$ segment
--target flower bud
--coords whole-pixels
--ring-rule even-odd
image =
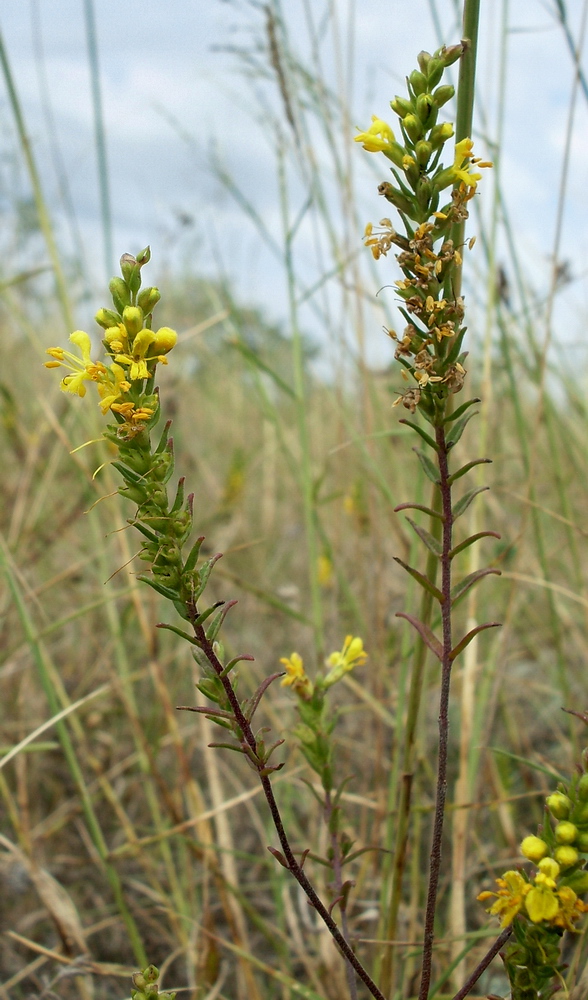
[[[435,150],[444,144],[449,139],[453,136],[454,133],[452,124],[447,122],[443,123],[440,123],[434,126],[429,136],[429,141],[434,151]]]
[[[141,291],[138,296],[138,304],[143,311],[145,315],[150,314],[160,300],[161,294],[158,288],[154,287],[148,287]]]
[[[140,267],[149,262],[151,258],[150,246],[148,246],[138,253],[136,257],[136,261]]]
[[[150,347],[149,352],[151,356],[166,354],[173,349],[177,342],[178,336],[175,330],[168,327],[162,327],[155,333],[155,337]]]
[[[575,841],[575,845],[578,850],[583,853],[588,853],[588,831],[584,831],[579,833],[577,840]]]
[[[524,857],[533,862],[537,863],[543,859],[548,853],[549,848],[546,842],[538,837],[532,835],[524,838],[520,846],[520,850]]]
[[[108,347],[109,345],[119,343],[122,347],[127,339],[126,329],[122,323],[106,328],[104,335],[104,340]]]
[[[122,276],[127,283],[137,263],[136,257],[129,253],[124,253],[119,260]]]
[[[436,116],[437,110],[434,104],[432,96],[428,93],[418,96],[416,103],[416,113],[425,128],[431,127],[434,125],[434,121],[430,121],[433,112]]]
[[[412,113],[414,110],[413,104],[408,100],[397,95],[390,103],[392,110],[402,119],[408,114]]]
[[[436,86],[441,80],[445,68],[444,64],[440,59],[433,57],[428,64],[427,73],[428,84],[429,88]]]
[[[108,309],[103,308],[98,310],[95,316],[95,320],[100,327],[106,329],[119,323],[120,318],[118,313]]]
[[[576,787],[578,798],[585,802],[588,801],[588,773],[582,775],[578,782]]]
[[[122,278],[114,277],[109,283],[109,289],[111,293],[114,305],[118,312],[122,315],[125,306],[130,305],[130,293],[126,283]]]
[[[451,65],[464,54],[466,50],[470,47],[471,43],[466,43],[462,42],[452,46],[446,47],[444,46],[436,53],[443,63],[444,67],[447,67]]]
[[[430,61],[432,57],[430,53],[424,50],[418,54],[417,59],[420,68],[423,74],[427,76],[427,69]]]
[[[432,148],[431,143],[421,139],[415,146],[415,152],[418,163],[422,168],[426,168],[433,151]]]
[[[556,792],[546,798],[546,804],[553,817],[559,820],[565,820],[569,817],[572,804],[568,796],[560,792]]]
[[[568,868],[576,864],[579,859],[579,854],[575,847],[565,845],[561,845],[555,849],[554,854],[555,859],[562,869]]]
[[[455,88],[451,85],[442,85],[435,90],[433,94],[433,100],[437,108],[440,108],[455,95]]]
[[[559,864],[552,858],[546,857],[539,861],[538,866],[541,873],[545,876],[552,879],[556,879],[559,874]]]
[[[420,172],[415,159],[409,155],[404,155],[402,166],[409,183],[415,188],[420,176]]]
[[[427,88],[427,80],[423,73],[419,72],[418,70],[414,70],[410,75],[408,79],[413,91],[417,96],[426,92]]]
[[[555,835],[556,839],[559,844],[573,844],[576,840],[579,832],[577,827],[572,823],[567,821],[563,821],[558,823],[555,829]]]
[[[142,309],[137,306],[126,306],[123,312],[123,322],[128,334],[133,339],[143,327],[143,322],[144,318]]]
[[[413,142],[418,141],[423,135],[424,130],[421,122],[415,114],[408,114],[403,120],[403,125],[406,133]]]
[[[433,190],[430,179],[423,175],[418,182],[416,190],[416,196],[419,206],[423,209],[427,209],[433,192]]]

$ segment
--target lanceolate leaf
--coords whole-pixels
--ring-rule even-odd
[[[461,437],[466,426],[473,417],[479,413],[479,411],[471,411],[463,416],[453,427],[447,437],[447,447],[452,449]]]
[[[472,544],[484,537],[494,537],[498,539],[501,537],[499,533],[492,531],[482,531],[471,536],[449,551],[449,558],[453,559],[456,555],[464,550]]]
[[[491,464],[492,459],[482,458],[471,461],[451,475],[448,479],[448,484],[452,485],[456,480],[460,478],[477,465],[484,464]]]
[[[283,675],[283,672],[276,672],[263,680],[252,697],[247,703],[245,714],[248,722],[250,722],[265,692],[274,680]]]
[[[489,489],[489,487],[485,486],[470,490],[456,503],[453,509],[453,517],[454,521],[463,514],[477,495]]]
[[[492,575],[501,575],[500,569],[492,568],[485,568],[470,574],[452,588],[451,595],[451,600],[452,606],[476,583],[485,576]]]
[[[404,618],[412,624],[426,645],[437,657],[441,662],[443,658],[443,648],[441,643],[431,630],[425,623],[411,615],[403,612],[397,612],[396,617]]]
[[[406,509],[415,509],[423,512],[432,517],[436,517],[443,522],[445,519],[443,513],[440,511],[436,511],[431,508],[420,504],[407,502],[399,505],[394,508],[394,512],[399,512]]]
[[[434,450],[438,453],[438,446],[432,437],[417,424],[407,419],[400,419],[399,423],[409,426],[418,433],[425,442]]]
[[[442,547],[440,542],[431,534],[423,528],[416,524],[411,518],[407,517],[406,519],[413,529],[421,539],[425,545],[437,558],[441,558],[442,552]]]
[[[406,563],[398,557],[394,557],[395,561],[403,567],[418,583],[441,603],[443,602],[443,594],[426,576]]]
[[[434,464],[428,457],[427,455],[415,447],[414,450],[427,476],[435,485],[439,485],[439,471]]]
[[[456,646],[452,650],[450,654],[450,660],[453,661],[469,644],[477,634],[484,630],[495,627],[500,627],[501,623],[493,622],[479,625],[474,628],[464,636]]]
[[[462,416],[469,407],[482,401],[479,397],[475,397],[464,403],[453,412],[448,415],[444,420],[444,424],[449,424]]]

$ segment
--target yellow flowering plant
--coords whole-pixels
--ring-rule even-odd
[[[159,393],[155,383],[157,365],[166,363],[177,341],[176,332],[166,327],[153,330],[153,312],[161,296],[157,288],[141,289],[141,270],[151,257],[148,247],[135,257],[125,253],[121,259],[121,275],[109,282],[113,308],[100,309],[95,318],[102,331],[104,360],[94,360],[91,337],[84,331],[75,331],[70,339],[77,352],[51,347],[46,367],[66,370],[60,385],[62,391],[84,398],[92,384],[96,387],[100,409],[110,420],[103,435],[118,451],[112,464],[123,480],[118,492],[138,507],[130,522],[144,538],[139,556],[148,570],[137,577],[170,602],[190,631],[168,622],[157,626],[171,631],[187,642],[202,673],[197,686],[208,702],[203,706],[178,706],[185,710],[201,713],[227,733],[223,741],[209,744],[245,755],[260,780],[280,846],[267,848],[298,882],[314,910],[325,923],[344,957],[350,980],[359,977],[376,1000],[385,998],[350,944],[345,915],[346,902],[352,883],[342,879],[342,867],[350,858],[351,840],[339,831],[339,792],[333,791],[331,734],[337,717],[328,715],[325,694],[337,681],[367,658],[361,638],[348,636],[340,650],[328,656],[325,673],[310,681],[300,656],[294,652],[280,664],[285,668],[265,678],[250,698],[238,697],[236,664],[254,659],[246,654],[227,659],[220,637],[221,628],[235,601],[219,601],[204,607],[201,600],[219,554],[200,561],[201,537],[190,543],[193,521],[193,494],[186,495],[184,479],[179,480],[173,500],[166,489],[174,473],[174,453],[169,420],[156,444],[150,437],[161,417]],[[324,812],[331,839],[327,858],[313,855],[334,870],[334,897],[328,904],[321,899],[303,867],[308,851],[298,860],[288,838],[269,777],[285,765],[270,759],[283,740],[266,741],[267,727],[254,729],[254,716],[268,687],[278,678],[296,694],[301,719],[296,731],[303,751],[312,768],[320,775],[324,793]],[[157,969],[152,965],[133,978],[136,997],[158,996]],[[332,911],[337,903],[341,913],[341,926],[335,921]]]
[[[509,870],[496,880],[498,891],[484,890],[478,896],[478,901],[487,905],[488,912],[499,917],[502,928],[510,928],[514,933],[502,953],[512,991],[512,1000],[531,1000],[548,995],[559,987],[564,966],[560,956],[563,932],[578,933],[578,922],[588,910],[588,905],[580,898],[588,892],[588,871],[584,868],[588,857],[588,774],[585,769],[588,759],[588,751],[583,752],[583,765],[568,784],[561,783],[545,800],[545,820],[537,834],[525,836],[520,845],[520,854],[535,866],[535,871]],[[588,716],[580,715],[584,722],[588,722]]]

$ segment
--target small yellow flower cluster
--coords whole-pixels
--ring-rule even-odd
[[[499,916],[503,927],[510,925],[519,912],[525,915],[535,924],[545,922],[550,925],[571,931],[575,930],[574,923],[588,910],[588,906],[581,900],[570,886],[563,885],[558,888],[557,879],[560,873],[560,867],[552,858],[546,857],[539,862],[539,869],[532,882],[522,873],[514,870],[505,872],[502,877],[497,879],[498,892],[484,891],[478,895],[478,901],[485,902],[494,896],[495,902],[488,908],[488,912]]]
[[[331,653],[324,662],[329,669],[325,676],[317,678],[316,687],[305,672],[303,661],[298,652],[293,652],[289,658],[281,658],[279,662],[285,666],[285,676],[281,682],[282,686],[291,687],[298,696],[306,701],[311,699],[317,687],[323,690],[333,685],[356,666],[361,666],[366,660],[368,655],[363,648],[363,642],[361,638],[348,635],[345,639],[342,649]]]
[[[546,798],[547,809],[556,822],[554,828],[546,821],[541,836],[531,835],[524,838],[520,846],[521,854],[536,865],[538,870],[531,880],[525,872],[509,871],[497,880],[498,892],[483,891],[477,898],[483,903],[491,898],[496,899],[487,911],[500,917],[502,926],[508,926],[518,914],[525,916],[534,924],[545,923],[558,928],[574,930],[574,923],[588,910],[588,906],[578,896],[588,891],[588,872],[581,868],[582,863],[581,854],[588,854],[588,772],[579,777],[575,775],[567,790],[555,792]]]
[[[177,343],[177,332],[165,326],[155,332],[145,327],[143,310],[138,306],[129,305],[122,310],[122,321],[104,328],[103,343],[111,361],[110,365],[92,361],[90,336],[80,329],[71,334],[70,340],[79,350],[80,356],[59,347],[48,348],[47,352],[53,360],[44,363],[47,368],[64,367],[71,372],[60,381],[61,390],[83,397],[86,393],[86,382],[95,382],[100,399],[100,407],[104,415],[110,410],[124,418],[127,434],[136,433],[144,427],[155,411],[155,406],[142,405],[140,398],[143,382],[152,376],[158,363],[167,364],[167,355]],[[96,316],[99,322],[105,310],[101,310]],[[129,395],[133,389],[139,390],[133,393],[133,398]]]
[[[304,667],[302,658],[297,652],[293,652],[289,658],[281,658],[279,662],[285,666],[286,676],[281,680],[281,685],[287,687],[291,687],[294,692],[305,701],[311,700],[314,690],[314,685],[306,673]]]

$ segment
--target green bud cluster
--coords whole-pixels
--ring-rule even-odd
[[[132,1000],[175,1000],[176,995],[176,991],[168,991],[160,992],[157,981],[159,977],[159,971],[155,966],[151,965],[141,972],[135,973],[132,977],[132,982],[134,987],[131,991],[131,996]]]
[[[552,825],[547,818],[538,836],[527,836],[520,845],[523,855],[535,863],[547,856],[553,857],[565,874],[558,883],[568,885],[579,895],[588,891],[588,872],[581,868],[586,859],[582,859],[580,855],[588,855],[588,772],[574,776],[568,785],[560,784],[557,790],[546,797],[545,804],[548,815],[556,822]]]
[[[454,87],[448,84],[439,85],[446,68],[462,55],[462,44],[448,48],[442,47],[432,55],[422,51],[418,57],[419,68],[414,70],[407,78],[407,97],[396,96],[389,104],[397,115],[405,146],[395,143],[393,162],[398,169],[393,171],[397,184],[387,186],[380,191],[399,211],[415,222],[422,223],[438,210],[441,190],[436,180],[444,168],[439,163],[444,144],[454,135],[451,123],[438,123],[439,110],[455,95]],[[443,212],[449,212],[452,206],[448,205]],[[444,231],[449,226],[439,226]]]
[[[565,967],[560,961],[561,934],[555,929],[550,929],[542,925],[535,925],[526,921],[513,921],[513,935],[503,952],[505,968],[511,985],[511,1000],[534,1000],[543,995],[550,996],[552,992],[542,993]]]

